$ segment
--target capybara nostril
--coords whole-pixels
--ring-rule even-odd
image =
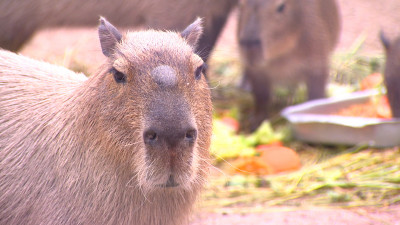
[[[153,127],[146,130],[143,135],[144,141],[145,144],[152,148],[156,148],[158,147],[163,148],[167,146],[171,150],[176,150],[178,146],[182,146],[189,147],[196,141],[197,137],[197,131],[194,127],[186,128],[170,127],[167,123],[160,126],[163,126],[157,128]]]
[[[190,142],[191,143],[195,141],[197,137],[197,130],[195,129],[191,129],[187,130],[187,131],[185,135],[185,140]]]

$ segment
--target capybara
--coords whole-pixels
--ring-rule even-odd
[[[219,34],[223,27],[230,12],[237,5],[237,0],[170,0],[166,1],[160,0],[119,0],[107,1],[87,0],[83,1],[75,0],[60,0],[56,1],[42,0],[26,0],[18,1],[0,0],[0,47],[8,50],[15,51],[19,50],[26,41],[39,29],[47,27],[64,26],[95,26],[99,15],[103,15],[116,25],[130,28],[140,26],[145,26],[158,29],[181,30],[197,17],[204,17],[204,33],[198,43],[198,49],[202,51],[201,55],[205,60],[215,43]]]
[[[99,35],[102,51],[108,59],[98,72],[87,78],[82,74],[77,74],[64,68],[26,58],[7,51],[0,51],[0,224],[112,224],[167,225],[185,224],[194,202],[205,181],[208,167],[212,117],[212,109],[209,89],[203,73],[204,63],[194,50],[202,30],[200,18],[191,24],[182,33],[151,30],[122,34],[105,19],[100,19]]]
[[[239,6],[238,37],[241,57],[244,64],[244,76],[249,81],[255,101],[255,114],[250,126],[254,129],[268,116],[268,112],[273,84],[284,84],[293,89],[298,82],[305,81],[308,91],[308,99],[314,99],[324,97],[329,68],[330,55],[338,41],[340,26],[340,17],[335,0],[241,0]]]
[[[384,47],[386,55],[386,59],[384,75],[384,81],[387,91],[387,95],[391,109],[393,118],[394,117],[400,118],[400,36],[395,39],[396,40],[391,40],[387,37],[385,35],[383,31],[381,31],[380,34],[381,41]]]

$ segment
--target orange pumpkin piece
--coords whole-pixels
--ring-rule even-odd
[[[357,104],[352,105],[346,108],[340,110],[335,114],[342,116],[362,117],[375,118],[379,118],[388,119],[392,118],[390,106],[389,104],[386,96],[382,96],[376,101],[371,100],[365,103]]]
[[[278,140],[275,140],[273,141],[268,144],[263,145],[259,145],[255,148],[257,149],[255,150],[269,147],[276,146],[283,146],[283,143],[282,142]]]
[[[233,130],[233,131],[238,132],[239,130],[239,122],[235,119],[231,117],[226,116],[222,118],[221,119],[220,121],[225,125]]]
[[[380,98],[378,103],[377,104],[377,114],[378,118],[392,118],[392,115],[391,110],[387,96],[385,95]]]
[[[295,150],[282,146],[271,146],[263,145],[258,147],[255,149],[261,153],[260,157],[265,164],[268,165],[269,171],[272,174],[289,171],[299,170],[301,167],[300,157]]]
[[[301,164],[299,156],[295,151],[289,148],[281,146],[265,145],[259,145],[256,149],[260,154],[260,156],[248,157],[241,158],[237,159],[234,163],[234,172],[246,175],[252,174],[255,175],[265,175],[297,170],[301,167]]]
[[[360,89],[363,90],[372,89],[376,87],[383,82],[383,78],[382,74],[378,73],[374,73],[369,75],[362,80],[360,84]]]
[[[271,174],[271,170],[268,166],[268,165],[264,163],[260,157],[256,156],[254,157],[245,157],[237,159],[234,163],[234,173],[237,173],[247,175],[251,175],[249,174],[256,175],[264,175]]]

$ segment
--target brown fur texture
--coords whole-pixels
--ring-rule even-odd
[[[101,28],[115,34],[112,25],[102,19],[99,31],[102,47],[113,52],[98,72],[88,77],[57,66],[37,61],[5,51],[0,52],[0,224],[114,224],[169,225],[186,224],[193,204],[206,179],[211,131],[212,109],[209,90],[205,78],[197,73],[203,62],[193,51],[193,46],[178,33],[152,30],[126,33],[120,41],[107,39]],[[164,140],[163,134],[180,134],[185,125],[191,127],[190,133]],[[146,130],[160,128],[150,138],[151,144],[147,143]],[[104,41],[118,41],[113,45],[105,45]],[[196,20],[194,28],[199,29],[200,23]]]
[[[42,28],[60,26],[93,26],[97,24],[97,20],[99,16],[104,16],[118,26],[133,28],[141,25],[155,29],[182,30],[197,17],[204,17],[204,33],[199,42],[199,50],[203,52],[203,59],[206,59],[225,23],[230,12],[237,3],[237,0],[220,0],[216,1],[212,0],[170,0],[166,1],[160,0],[117,0],[111,1],[103,0],[99,1],[95,0],[88,0],[84,1],[74,0],[59,0],[55,2],[50,0],[24,0],[18,1],[0,0],[0,11],[2,12],[0,16],[0,25],[1,29],[0,38],[0,47],[13,51],[19,50],[25,42],[27,42],[34,32]]]
[[[308,89],[308,99],[323,98],[328,75],[330,55],[338,40],[340,27],[339,14],[335,0],[242,0],[240,4],[238,30],[241,57],[244,64],[244,75],[250,82],[255,100],[256,107],[255,118],[252,124],[253,130],[267,117],[272,85],[276,84],[283,84],[288,85],[292,88],[300,81],[305,81]]]
[[[392,115],[394,117],[400,118],[400,36],[393,40],[391,40],[381,31],[380,37],[385,50],[386,58],[385,68],[384,75],[384,82],[386,86],[388,99],[391,107]]]

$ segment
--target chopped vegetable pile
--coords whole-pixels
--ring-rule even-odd
[[[377,98],[373,98],[369,101],[365,103],[359,104],[355,104],[343,109],[339,110],[336,114],[342,116],[362,117],[375,118],[389,119],[392,118],[390,106],[388,100],[386,96],[381,96]]]
[[[259,204],[268,206],[275,205],[309,206],[316,205],[349,207],[360,206],[382,206],[400,203],[400,152],[398,148],[383,150],[376,150],[372,149],[349,151],[343,154],[339,154],[320,163],[307,165],[300,170],[290,173],[265,176],[256,176],[242,175],[213,177],[204,195],[202,206],[219,208],[240,206],[242,209],[255,204]]]
[[[266,210],[270,205],[301,206],[336,206],[343,207],[366,206],[382,206],[400,203],[400,148],[371,149],[366,146],[357,146],[353,148],[340,146],[315,146],[297,142],[290,139],[287,123],[272,126],[268,121],[264,122],[256,132],[251,134],[240,134],[240,125],[247,126],[237,122],[239,117],[244,122],[248,121],[248,96],[237,91],[235,78],[240,77],[239,66],[237,59],[230,60],[225,56],[212,61],[217,63],[211,71],[211,76],[218,75],[213,89],[216,112],[214,122],[211,152],[214,157],[215,170],[211,170],[211,177],[200,204],[202,208],[213,209],[220,211],[227,209],[231,211],[237,209],[241,212],[248,210],[252,212]],[[373,57],[358,56],[357,50],[361,45],[361,41],[355,49],[348,54],[340,55],[333,62],[329,94],[335,95],[358,90],[375,89],[381,90],[383,86],[383,78],[381,73],[375,73],[384,60],[381,56]],[[335,114],[346,116],[384,118],[391,118],[389,105],[386,97],[382,95],[362,104],[354,105],[339,111]]]

